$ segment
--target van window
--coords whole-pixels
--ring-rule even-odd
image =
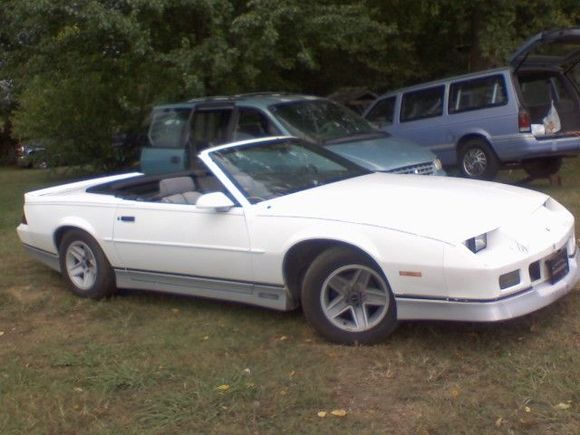
[[[393,96],[379,101],[371,110],[367,116],[366,115],[367,120],[373,123],[379,127],[386,125],[391,125],[393,122],[394,112],[396,100],[396,96]]]
[[[504,105],[507,103],[507,97],[506,88],[503,76],[497,75],[494,76],[469,80],[453,83],[450,88],[449,113],[456,113]]]
[[[267,117],[259,110],[250,108],[240,108],[239,113],[238,122],[234,131],[233,140],[238,141],[277,135],[280,133],[271,123]]]
[[[434,117],[442,115],[443,109],[444,86],[439,86],[435,87],[417,91],[409,92],[404,94],[402,99],[401,116],[401,122],[411,121],[413,120]]]
[[[205,109],[194,110],[191,129],[191,138],[195,150],[200,151],[210,146],[219,145],[224,143],[228,140],[230,122],[233,113],[233,109]]]
[[[153,147],[160,148],[181,148],[183,145],[183,135],[190,113],[190,109],[164,109],[157,110],[153,113],[148,135],[148,144]]]

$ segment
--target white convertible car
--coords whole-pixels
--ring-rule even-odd
[[[338,343],[373,343],[384,339],[394,328],[398,320],[423,319],[490,322],[513,318],[545,307],[571,291],[579,279],[573,215],[546,194],[500,184],[447,178],[371,173],[326,150],[287,137],[235,143],[206,150],[199,155],[199,168],[179,175],[147,176],[137,173],[105,177],[26,193],[23,219],[17,231],[25,247],[39,259],[62,274],[73,292],[82,297],[99,298],[109,296],[118,288],[143,289],[200,296],[257,305],[280,310],[291,310],[301,305],[308,321],[324,337]]]

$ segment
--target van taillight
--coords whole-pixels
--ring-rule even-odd
[[[531,121],[529,113],[525,110],[521,109],[520,110],[518,114],[518,122],[519,132],[530,132],[531,130]]]

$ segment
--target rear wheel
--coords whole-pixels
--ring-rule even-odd
[[[493,180],[496,176],[500,167],[500,163],[492,148],[482,139],[470,139],[460,148],[458,158],[461,172],[465,177],[474,179]]]
[[[346,248],[332,248],[319,255],[313,262],[304,277],[301,301],[305,317],[319,334],[330,341],[343,344],[373,344],[385,339],[396,328],[396,303],[390,288],[381,271],[365,256]]]
[[[530,177],[537,178],[546,178],[557,173],[560,169],[562,165],[562,157],[546,157],[548,158],[535,159],[527,160],[522,162],[522,167]]]
[[[113,271],[107,259],[95,239],[85,232],[78,230],[70,230],[65,234],[59,247],[60,267],[63,275],[71,291],[81,297],[99,299],[112,295],[116,289]]]

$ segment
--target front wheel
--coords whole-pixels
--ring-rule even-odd
[[[319,334],[330,341],[342,344],[374,344],[385,339],[396,328],[396,302],[387,281],[380,270],[367,258],[347,248],[332,248],[318,256],[307,271],[304,278],[301,299],[303,310],[306,318]]]
[[[494,152],[484,140],[480,139],[471,139],[464,144],[459,151],[458,158],[462,175],[468,178],[488,180],[493,180],[496,176],[500,167],[500,163]]]
[[[61,271],[71,291],[81,297],[99,299],[112,295],[116,289],[113,271],[105,255],[94,238],[81,230],[70,230],[64,236],[59,248],[60,265]]]

